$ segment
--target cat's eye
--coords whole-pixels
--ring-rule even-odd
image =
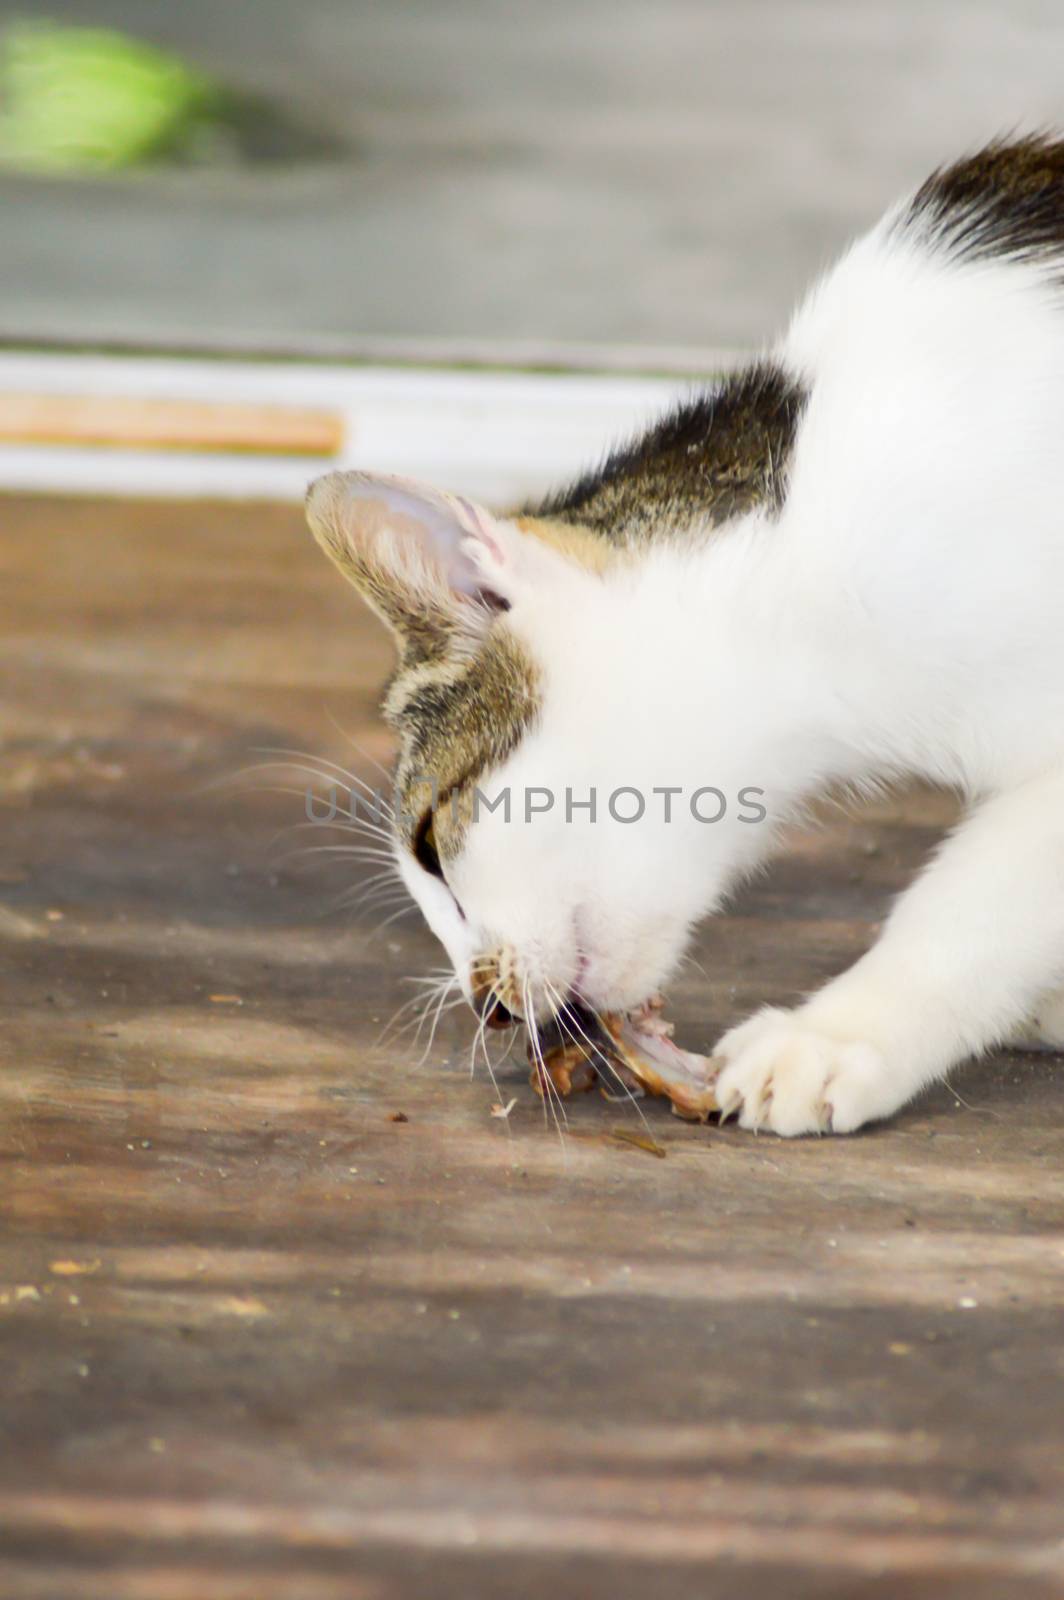
[[[433,813],[430,808],[424,815],[419,824],[414,842],[414,856],[423,869],[431,875],[442,880],[444,876],[441,865],[436,842]]]

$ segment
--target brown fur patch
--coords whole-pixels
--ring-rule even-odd
[[[994,256],[1028,259],[1064,254],[1064,141],[1043,136],[1030,136],[1010,142],[998,141],[947,168],[938,170],[921,186],[896,224],[895,232],[904,235],[912,234],[962,260]]]
[[[602,467],[548,500],[536,514],[549,523],[576,525],[622,548],[637,547],[657,538],[681,535],[700,525],[715,528],[756,508],[777,515],[785,499],[787,470],[806,397],[801,385],[778,365],[763,361],[729,376],[716,389],[680,406],[627,447],[612,454]]]
[[[519,514],[512,519],[519,530],[552,547],[574,563],[594,573],[602,573],[616,557],[616,550],[595,531],[580,524]]]
[[[383,714],[400,735],[400,753],[396,771],[397,814],[402,818],[401,836],[410,845],[420,818],[431,805],[437,805],[435,833],[441,859],[454,858],[471,817],[473,787],[511,755],[538,714],[540,703],[538,673],[503,618],[490,628],[479,651],[466,658],[444,655],[430,661],[402,659],[387,689]]]

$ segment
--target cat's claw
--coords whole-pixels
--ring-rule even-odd
[[[770,1131],[785,1137],[854,1131],[868,1121],[888,1115],[898,1107],[891,1093],[887,1065],[879,1050],[864,1041],[829,1037],[807,1024],[798,1014],[767,1008],[723,1037],[713,1055],[724,1063],[714,1086],[722,1122],[736,1114],[741,1127],[754,1131]]]

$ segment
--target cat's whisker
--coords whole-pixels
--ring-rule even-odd
[[[340,902],[346,907],[353,907],[363,912],[378,901],[383,902],[393,898],[396,904],[409,899],[405,886],[401,882],[397,882],[389,873],[382,877],[377,877],[373,883],[367,883],[359,880],[341,891]]]
[[[413,903],[408,906],[404,906],[375,926],[371,931],[374,936],[378,935],[395,922],[416,912],[419,908]]]
[[[287,824],[274,834],[271,844],[286,834],[314,829],[345,833],[352,833],[359,837],[366,838],[381,847],[389,847],[394,851],[396,847],[395,836],[388,830],[379,830],[344,812],[342,817],[311,819],[296,823]],[[261,791],[298,798],[302,798],[300,790],[272,789]]]
[[[393,788],[394,782],[393,775],[368,751],[359,742],[348,729],[342,725],[331,710],[325,707],[325,713],[337,732],[350,743],[353,748],[379,772],[389,786]]]
[[[596,1043],[589,1037],[572,1011],[562,1002],[561,1008],[555,1012],[558,1023],[572,1044],[580,1048],[592,1051],[597,1065],[601,1065],[611,1076],[632,1106],[649,1137],[653,1137],[650,1126],[636,1096],[618,1071],[615,1065]],[[548,984],[548,991],[553,987]],[[571,1030],[575,1028],[576,1034]]]
[[[328,775],[327,769],[342,778],[346,786],[360,788],[374,804],[375,808],[394,818],[394,809],[379,791],[375,790],[361,777],[328,758],[313,753],[279,747],[257,747],[253,753],[282,759],[263,763],[268,766],[298,764],[298,769],[316,771],[318,775],[324,777]]]
[[[681,968],[688,966],[694,967],[707,982],[711,981],[708,973],[705,967],[695,958],[690,953],[686,953],[681,957],[680,964]]]
[[[445,1009],[448,997],[458,982],[457,977],[453,976],[442,988],[435,1009],[428,1039],[423,1053],[418,1062],[419,1067],[423,1065],[431,1054],[441,1017]],[[415,1045],[424,1024],[424,1017],[415,1037]],[[465,997],[460,995],[456,999],[455,1004],[461,1002]],[[431,998],[426,1008],[426,1016],[432,1003]]]
[[[408,902],[408,897],[402,888],[387,883],[375,886],[370,892],[345,895],[342,901],[344,909],[350,909],[361,915],[374,911],[381,912],[403,908]]]
[[[479,1043],[483,1041],[486,1035],[486,1023],[484,1015],[480,1013],[477,1017],[470,1049],[470,1070],[469,1075],[471,1080],[475,1077],[477,1048]]]
[[[401,1016],[413,1008],[423,1004],[427,996],[423,993],[414,995],[402,1003],[384,1025],[376,1041],[376,1046],[382,1044]],[[430,988],[434,992],[451,977],[450,969],[438,968],[434,973],[427,976],[405,977],[399,981],[408,984],[415,984],[424,988]]]
[[[282,865],[309,855],[328,854],[343,855],[354,859],[389,863],[394,867],[395,859],[393,854],[378,846],[336,845],[324,845],[316,846],[310,845],[301,847],[288,853],[283,859]]]
[[[338,804],[335,796],[327,798],[309,788],[299,789],[277,783],[267,784],[256,785],[253,793],[301,800],[307,808],[308,800],[330,805],[330,815],[307,815],[303,823],[286,825],[292,829],[306,827],[354,832],[383,844],[394,846],[395,836],[390,825],[382,825],[361,815],[355,810]]]
[[[394,897],[396,904],[410,900],[406,886],[396,873],[386,868],[366,880],[358,880],[342,892],[339,903],[363,911],[378,900],[384,902]]]
[[[361,911],[369,910],[377,900],[382,905],[392,904],[391,893],[395,895],[395,904],[405,911],[408,901],[411,909],[415,908],[402,881],[377,883],[373,892],[366,895],[364,885],[360,879],[352,885],[342,889],[329,900],[324,908],[324,914],[333,914],[357,904]],[[360,904],[365,899],[366,905]]]
[[[240,781],[266,772],[304,772],[319,782],[336,788],[338,780],[332,775],[305,764],[275,761],[260,763],[240,769],[226,776],[225,783],[233,787]],[[349,819],[357,818],[364,827],[386,833],[385,821],[394,824],[395,818],[393,811],[374,805],[371,816],[362,816],[357,809],[361,797],[352,793],[347,784],[340,784],[347,792],[348,806],[339,806],[335,792],[330,801],[335,812]],[[252,792],[292,795],[305,801],[312,792],[317,800],[323,798],[310,789],[302,790],[283,788],[277,784],[261,783],[255,785]]]
[[[560,1094],[555,1087],[547,1069],[534,1017],[534,1011],[531,1001],[529,980],[526,976],[523,980],[523,1000],[525,1017],[537,1072],[537,1078],[543,1092],[545,1122],[548,1112],[554,1121],[564,1155],[567,1158],[562,1122],[568,1128],[568,1118]]]
[[[493,987],[489,997],[489,1004],[484,1008],[474,1040],[474,1052],[471,1058],[471,1077],[475,1067],[475,1049],[478,1039],[482,1051],[487,1072],[498,1103],[503,1104],[503,1098],[496,1073],[487,1044],[487,1017],[495,1003],[502,998]],[[505,1119],[507,1136],[512,1140],[513,1132],[508,1119]],[[512,1038],[508,1048],[512,1048]]]
[[[304,823],[288,824],[277,830],[268,842],[267,848],[272,849],[285,834],[307,828],[326,829],[352,833],[370,840],[378,846],[394,848],[394,837],[387,829],[378,829],[362,820],[353,817],[348,813],[342,813],[342,820],[337,820],[337,816],[326,818],[308,818]],[[305,800],[306,792],[277,786],[263,786],[256,792]]]
[[[380,829],[355,815],[344,812],[331,819],[310,819],[288,825],[278,832],[301,831],[311,828],[323,829],[327,828],[334,831],[363,833],[394,845],[395,841],[394,835],[387,829]],[[266,792],[284,794],[299,798],[302,791],[272,789]]]
[[[352,894],[351,904],[359,908],[368,903],[379,894],[388,893],[401,894],[405,896],[407,892],[405,886],[393,871],[385,869],[354,885],[352,889],[359,892]]]
[[[446,982],[438,989],[415,998],[415,1013],[395,1029],[395,1037],[410,1034],[409,1047],[416,1048],[435,1006],[439,1006],[443,1009],[451,1009],[461,1003],[463,997],[459,996],[447,1002],[447,986]]]
[[[509,1037],[504,1051],[495,1064],[497,1070],[507,1062],[513,1051],[515,1043],[520,1035],[518,1028],[514,1028],[509,1031]]]

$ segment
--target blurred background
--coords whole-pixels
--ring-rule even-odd
[[[1003,129],[1061,121],[1064,11],[1057,0],[630,0],[361,0],[1,0],[0,334],[6,341],[161,346],[267,353],[703,368],[719,352],[755,346],[776,331],[798,291],[851,235],[938,162]],[[49,19],[64,29],[113,29],[111,40],[33,28]],[[166,53],[165,59],[131,56],[136,41]]]

